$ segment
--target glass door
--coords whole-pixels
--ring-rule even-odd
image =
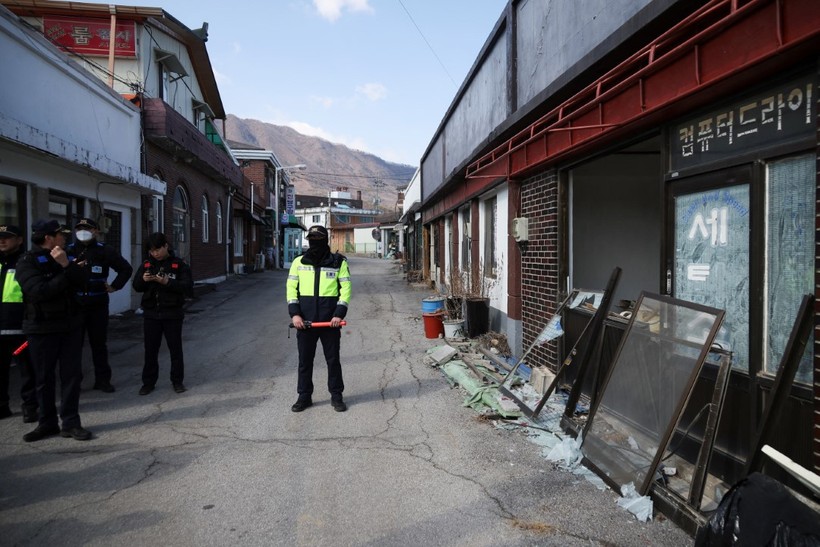
[[[750,358],[750,329],[752,273],[751,264],[754,257],[752,242],[752,185],[751,168],[709,174],[703,177],[673,183],[670,215],[675,223],[672,234],[671,256],[667,263],[667,291],[676,298],[726,310],[725,321],[714,341],[717,345],[733,353],[733,369],[748,371]]]
[[[302,253],[302,235],[303,231],[299,228],[285,228],[284,233],[284,268],[289,268],[295,258]]]

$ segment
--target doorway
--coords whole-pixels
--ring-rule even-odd
[[[739,479],[762,415],[803,295],[814,292],[815,160],[810,153],[753,162],[668,182],[667,205],[666,292],[677,298],[712,306],[726,311],[725,320],[714,343],[732,354],[732,369],[723,417],[718,430],[712,472],[731,483]],[[778,422],[777,432],[770,443],[803,466],[811,462],[812,406],[804,403],[811,400],[812,349],[815,343],[810,338],[783,415],[790,418]],[[683,418],[683,427],[688,427],[699,408],[707,403],[715,373],[714,363],[707,362],[690,403],[691,413]],[[701,424],[695,424],[691,432],[698,432]]]
[[[754,251],[751,242],[752,172],[749,166],[710,174],[675,183],[671,187],[670,218],[673,224],[670,234],[673,240],[667,247],[672,256],[667,259],[667,291],[676,298],[722,309],[726,312],[725,320],[715,340],[720,348],[733,353],[733,369],[748,372],[750,368],[750,304],[751,276],[750,263]]]
[[[303,252],[302,245],[302,234],[303,232],[301,228],[284,228],[284,268],[289,268],[295,258]]]

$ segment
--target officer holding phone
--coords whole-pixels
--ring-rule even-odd
[[[182,329],[185,298],[192,295],[193,285],[191,270],[184,261],[174,256],[170,248],[165,234],[157,232],[150,235],[147,242],[149,256],[138,269],[133,279],[132,286],[138,292],[142,293],[142,306],[144,321],[144,348],[145,352],[140,395],[147,395],[153,391],[159,375],[158,355],[163,335],[168,346],[171,362],[170,378],[175,393],[182,393],[187,390],[183,383],[184,375],[184,365],[182,341]]]

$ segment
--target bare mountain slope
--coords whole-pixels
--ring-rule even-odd
[[[344,145],[332,143],[323,139],[304,135],[291,128],[267,123],[252,119],[243,119],[229,114],[226,123],[226,136],[228,140],[241,142],[273,151],[283,166],[303,164],[308,166],[304,172],[290,171],[291,177],[299,194],[324,195],[340,187],[346,187],[355,196],[360,189],[365,207],[373,207],[375,198],[380,200],[382,210],[395,210],[398,189],[405,187],[415,172],[414,166],[388,162],[372,154],[351,149]]]

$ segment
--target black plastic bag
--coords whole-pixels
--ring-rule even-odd
[[[706,525],[697,532],[695,547],[716,546],[731,546],[820,547],[820,514],[794,496],[778,481],[760,473],[753,473],[733,486],[726,494]]]

